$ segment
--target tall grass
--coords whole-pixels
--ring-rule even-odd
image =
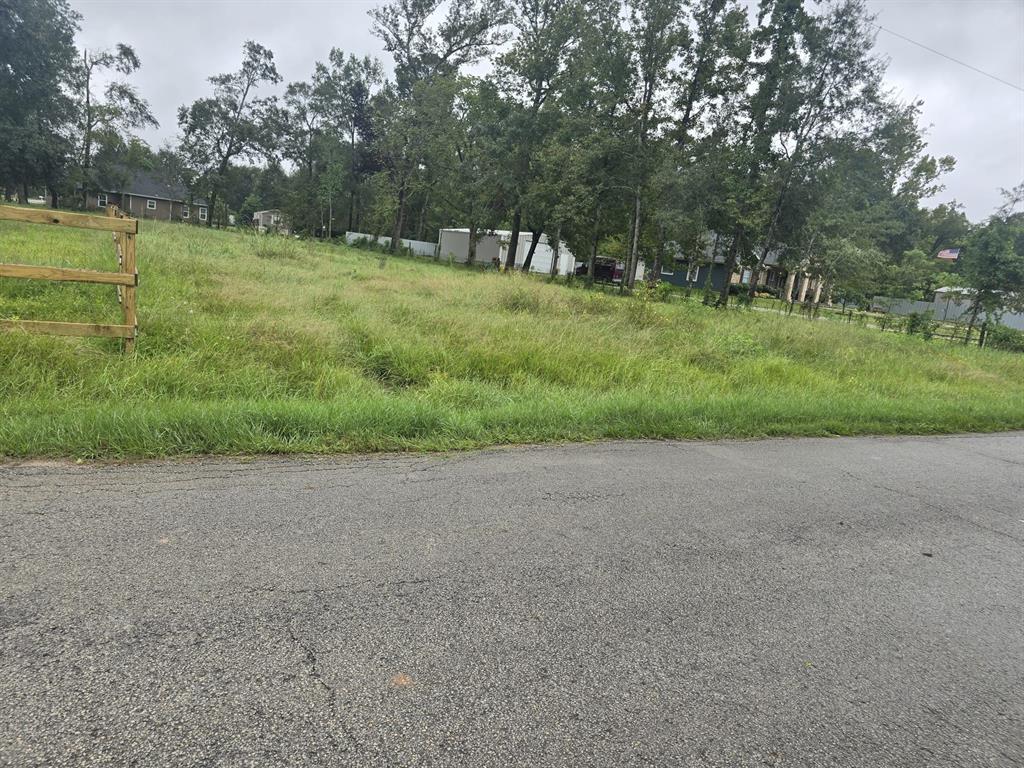
[[[840,324],[818,323],[761,312],[716,311],[692,302],[669,304],[606,295],[518,276],[479,272],[340,247],[145,221],[139,239],[141,333],[134,356],[122,356],[113,340],[56,338],[0,331],[0,456],[134,457],[205,453],[308,452],[450,449],[501,443],[628,437],[699,437],[940,432],[1024,428],[1024,355],[939,344]],[[0,280],[0,318],[118,321],[118,308],[111,287]],[[109,234],[0,222],[0,261],[112,269]]]

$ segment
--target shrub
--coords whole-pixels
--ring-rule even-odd
[[[903,324],[903,328],[907,334],[919,334],[924,335],[929,328],[931,323],[931,312],[913,312],[905,317]]]
[[[671,285],[661,282],[656,283],[644,281],[637,283],[632,292],[633,297],[643,302],[655,301],[662,302],[668,301],[671,293]]]
[[[1000,324],[996,324],[991,326],[988,330],[986,338],[986,346],[998,349],[1016,352],[1024,353],[1024,332],[1010,328]]]

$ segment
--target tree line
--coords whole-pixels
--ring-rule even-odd
[[[391,76],[377,59],[332,49],[305,80],[283,84],[271,51],[256,42],[246,42],[238,69],[208,78],[209,94],[178,109],[178,140],[154,152],[134,134],[157,121],[129,79],[142,63],[128,44],[105,51],[77,51],[73,40],[79,19],[64,0],[0,0],[0,180],[9,196],[45,187],[54,204],[81,200],[84,190],[140,168],[158,168],[209,201],[213,226],[264,208],[282,208],[295,231],[327,238],[348,230],[402,238],[434,240],[442,226],[469,228],[471,261],[479,238],[496,227],[512,230],[505,267],[529,269],[540,233],[567,245],[593,276],[600,255],[624,262],[624,288],[633,288],[641,261],[654,276],[681,256],[693,263],[723,261],[726,275],[743,268],[756,275],[770,263],[819,279],[832,300],[861,303],[875,292],[917,298],[944,284],[971,284],[1005,311],[1024,286],[1020,234],[1020,215],[1007,207],[983,225],[972,226],[956,202],[927,209],[921,201],[936,194],[955,160],[927,153],[919,102],[899,100],[884,83],[885,61],[873,52],[876,27],[862,0],[760,0],[753,12],[736,0],[393,0],[370,11],[370,26],[393,61]],[[938,249],[962,247],[963,259],[951,265],[934,259]],[[519,232],[533,233],[531,252],[518,255]],[[720,306],[730,301],[728,280],[712,298]]]

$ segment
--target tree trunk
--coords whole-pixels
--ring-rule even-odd
[[[595,222],[594,238],[591,252],[589,257],[587,275],[587,285],[593,285],[596,277],[596,264],[598,251],[599,235]]]
[[[658,237],[658,244],[655,253],[655,259],[651,275],[646,279],[649,284],[654,285],[660,282],[661,269],[664,253],[664,242],[665,234],[663,228],[659,228]],[[689,286],[687,289],[687,296],[689,296]]]
[[[351,129],[350,160],[350,184],[351,186],[349,200],[348,227],[348,231],[353,231],[355,206],[356,204],[356,154],[355,131],[355,125],[354,120]]]
[[[629,290],[635,286],[635,278],[638,261],[638,247],[640,227],[641,201],[640,191],[636,191],[633,218],[632,237],[630,245],[629,255],[626,267],[626,271],[623,277],[623,282]]]
[[[23,205],[28,205],[28,186],[27,182],[22,182],[19,189],[18,198],[18,202]]]
[[[729,290],[731,283],[732,274],[735,269],[742,228],[738,226],[734,229],[733,237],[724,266],[724,277],[723,284],[719,292],[719,297],[716,306],[723,308],[727,307],[729,299]]]
[[[559,261],[560,240],[561,226],[559,225],[556,230],[555,239],[552,245],[552,258],[549,272],[549,276],[552,280],[558,275]]]
[[[406,192],[405,183],[403,182],[399,189],[398,198],[398,203],[392,233],[391,241],[388,249],[391,253],[395,253],[398,247],[401,238],[401,234],[404,221],[404,214],[406,198]]]
[[[979,314],[980,312],[980,303],[976,301],[972,307],[971,316],[967,328],[963,343],[966,345],[969,344],[971,335]]]
[[[475,223],[471,223],[469,230],[469,237],[467,261],[467,265],[471,265],[475,263],[477,242],[477,226]]]
[[[424,234],[426,215],[429,203],[429,192],[425,193],[423,203],[420,210],[420,214],[417,229],[417,234],[416,239],[422,241]]]
[[[506,255],[505,268],[506,272],[514,270],[518,247],[518,243],[521,231],[522,215],[521,208],[517,207],[514,213],[512,226],[511,237],[508,250]]]
[[[771,246],[770,238],[762,248],[762,252],[756,264],[751,270],[751,276],[748,288],[748,296],[751,300],[755,297],[760,275],[764,269]],[[774,229],[774,225],[769,231],[770,233]]]
[[[57,191],[53,187],[49,187],[48,190],[50,198],[50,207],[53,209],[57,209],[59,206],[59,197]]]
[[[215,189],[211,194],[209,202],[209,209],[206,224],[208,228],[212,228],[213,220],[215,215],[217,198],[217,193]]]
[[[529,273],[532,265],[532,261],[542,232],[538,230],[530,230],[532,240],[522,267],[522,273]]]
[[[82,208],[86,209],[88,205],[88,195],[90,183],[89,176],[92,136],[91,137],[92,119],[91,96],[91,68],[88,61],[88,52],[83,50],[83,69],[85,73],[85,82],[84,86],[85,94],[84,128],[83,133],[82,180]]]

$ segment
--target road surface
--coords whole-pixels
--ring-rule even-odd
[[[443,456],[188,461],[99,467],[34,463],[0,465],[0,764],[14,766],[872,766],[1020,766],[1024,758],[1024,433],[940,438],[783,440],[709,443],[636,442],[507,449]]]

